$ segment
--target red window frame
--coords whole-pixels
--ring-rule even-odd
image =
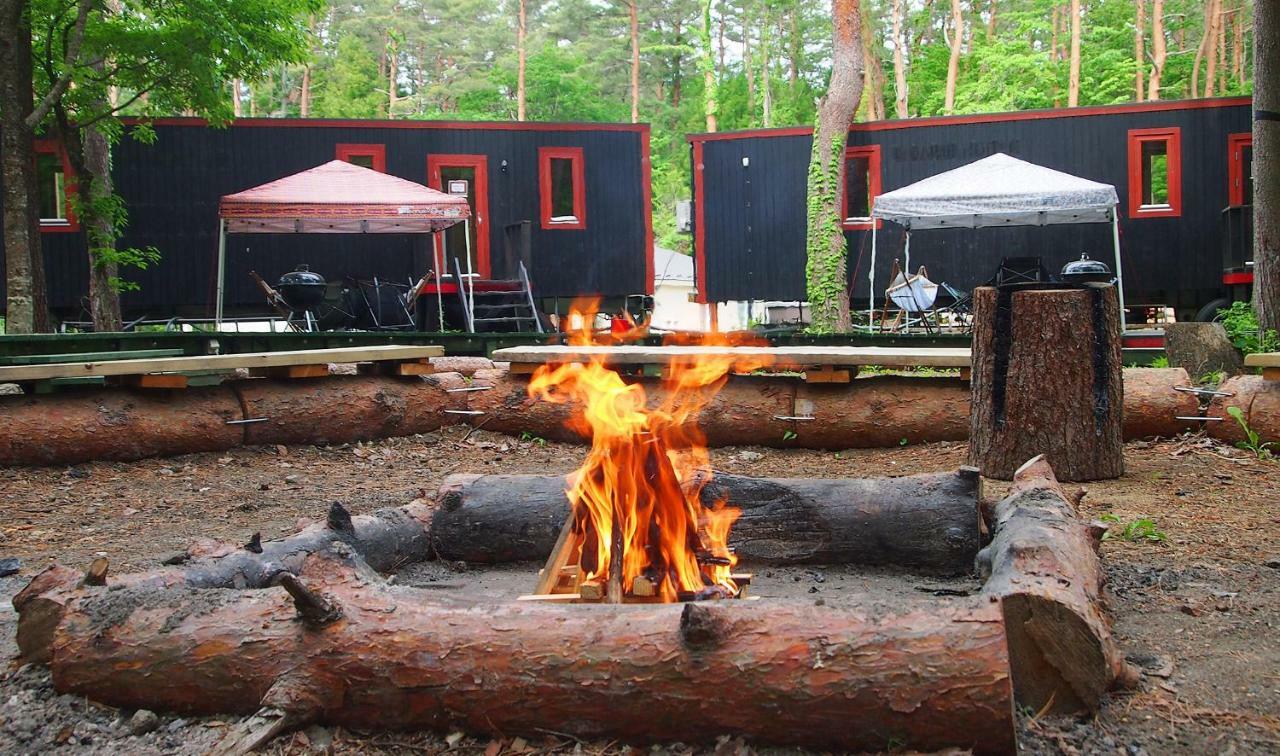
[[[1228,134],[1228,141],[1229,206],[1242,206],[1244,202],[1244,180],[1247,173],[1243,158],[1243,148],[1252,146],[1252,132]]]
[[[540,219],[542,230],[579,230],[586,229],[584,152],[582,147],[540,147],[538,151],[539,165]],[[572,165],[573,189],[574,222],[552,222],[551,159],[569,159]]]
[[[868,211],[874,208],[874,198],[881,193],[881,149],[879,145],[847,146],[844,155],[846,169],[844,179],[844,184],[841,189],[841,225],[844,230],[867,230],[873,227],[872,220],[850,219],[848,213],[848,180],[847,163],[851,158],[864,157],[868,158]],[[878,228],[882,225],[881,221],[875,220],[874,227]]]
[[[372,161],[372,169],[386,174],[386,150],[384,144],[364,144],[338,143],[335,148],[335,158],[342,161],[349,162],[351,157],[370,157]]]
[[[67,205],[65,209],[66,217],[66,222],[49,222],[41,220],[39,224],[40,232],[51,233],[67,233],[80,231],[80,224],[72,208],[71,197],[76,193],[78,186],[67,155],[60,142],[55,139],[36,139],[34,143],[34,151],[37,155],[42,154],[53,154],[59,156],[62,163],[64,176],[63,187]]]
[[[1128,131],[1128,152],[1129,218],[1180,217],[1182,212],[1181,137],[1181,129],[1177,127],[1134,129]],[[1146,142],[1166,142],[1168,185],[1168,207],[1143,206],[1142,166],[1142,147]]]

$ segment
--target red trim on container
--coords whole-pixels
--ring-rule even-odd
[[[696,303],[707,304],[706,273],[704,185],[703,142],[697,141],[692,143],[693,165],[695,247],[695,271]]]
[[[386,149],[384,144],[360,144],[340,143],[335,145],[335,159],[350,163],[352,157],[370,157],[372,162],[372,169],[382,173],[386,173]]]
[[[1163,128],[1134,129],[1128,130],[1128,175],[1129,215],[1130,219],[1161,217],[1180,217],[1182,212],[1181,150],[1180,127],[1165,127]],[[1142,145],[1147,142],[1162,141],[1166,142],[1168,195],[1168,208],[1143,209],[1142,162]]]
[[[1245,271],[1241,272],[1223,273],[1222,278],[1223,285],[1231,285],[1252,284],[1254,281],[1254,275],[1252,271]]]
[[[516,131],[546,132],[551,131],[606,131],[639,132],[648,128],[648,124],[600,123],[471,121],[387,120],[367,119],[240,118],[231,123],[230,128],[245,127],[284,128],[304,127],[309,128],[379,128],[402,129],[440,129]],[[126,125],[146,123],[156,126],[208,126],[208,121],[202,118],[170,117],[150,119],[132,117],[122,119]]]
[[[63,188],[66,205],[65,210],[66,222],[56,222],[52,223],[41,221],[38,226],[41,233],[75,233],[81,230],[79,222],[72,207],[71,197],[78,192],[78,182],[69,162],[69,158],[61,142],[56,139],[34,139],[33,144],[33,152],[37,154],[54,154],[60,157],[63,168]]]
[[[1228,134],[1229,203],[1232,206],[1240,206],[1244,204],[1244,181],[1247,174],[1243,160],[1243,148],[1252,146],[1252,132]]]
[[[473,168],[475,172],[475,207],[472,215],[476,225],[476,254],[480,277],[487,279],[491,274],[490,243],[488,224],[488,193],[487,156],[471,154],[430,154],[427,159],[428,186],[441,191],[446,191],[441,176],[441,167],[456,167]],[[437,232],[433,241],[437,246],[441,244],[440,234],[444,232]],[[443,262],[448,270],[448,261]]]
[[[539,165],[540,219],[543,230],[580,230],[586,228],[585,196],[585,176],[583,147],[538,147]],[[571,171],[573,179],[573,215],[577,220],[573,222],[552,222],[552,206],[551,163],[552,159],[567,159],[571,161]]]
[[[646,265],[645,294],[654,295],[655,276],[654,241],[651,172],[650,130],[646,124],[641,136],[642,205],[645,228],[645,255]]]
[[[842,228],[846,230],[870,230],[873,226],[872,220],[850,222],[848,212],[848,180],[847,166],[849,159],[857,157],[867,157],[869,182],[868,198],[869,210],[874,207],[874,200],[881,192],[881,145],[847,146],[844,155],[846,169],[841,194],[840,214]],[[875,220],[874,228],[882,228],[882,220]]]
[[[1242,106],[1252,104],[1251,96],[1186,100],[1173,100],[1100,106],[1033,110],[1001,113],[954,116],[940,116],[904,119],[894,119],[853,124],[850,129],[852,133],[953,125],[1035,120],[1135,113],[1146,113]],[[813,130],[809,127],[789,127],[776,129],[759,129],[687,135],[687,140],[691,142],[727,140],[767,136],[788,136],[809,135]]]
[[[1165,340],[1163,336],[1140,336],[1128,335],[1122,338],[1122,347],[1129,348],[1161,348],[1165,346]]]

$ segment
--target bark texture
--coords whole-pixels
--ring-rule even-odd
[[[1123,388],[1118,304],[1115,288],[1005,290],[979,286],[975,291],[971,423],[968,460],[988,477],[1009,480],[1022,461],[1044,453],[1062,481],[1080,481],[1115,478],[1123,474]]]
[[[1255,269],[1254,302],[1262,328],[1280,330],[1280,4],[1272,0],[1257,0],[1254,4],[1254,42],[1255,46],[1253,100],[1256,116],[1253,126],[1254,234],[1254,253]]]
[[[1269,381],[1258,375],[1242,375],[1230,378],[1222,383],[1218,390],[1232,394],[1231,396],[1215,397],[1206,415],[1225,418],[1220,422],[1206,423],[1207,432],[1213,437],[1233,442],[1246,441],[1244,430],[1227,412],[1228,407],[1238,407],[1250,429],[1259,434],[1261,441],[1280,443],[1280,381]]]
[[[978,554],[977,569],[986,579],[982,594],[1000,599],[1005,619],[1016,698],[1021,706],[1062,714],[1096,711],[1105,692],[1116,686],[1131,686],[1137,679],[1136,671],[1128,666],[1113,639],[1103,605],[1104,574],[1097,552],[1103,528],[1080,520],[1075,504],[1063,491],[1045,458],[1037,455],[1014,474],[1012,490],[994,507],[993,541]]]
[[[95,332],[115,332],[123,329],[121,309],[116,280],[119,274],[117,263],[111,258],[95,252],[95,248],[104,250],[115,247],[116,232],[111,219],[101,212],[84,212],[89,241],[89,309]],[[110,165],[110,146],[106,135],[96,127],[91,126],[80,130],[83,141],[83,159],[82,188],[87,189],[85,200],[88,205],[101,206],[113,193]]]
[[[980,482],[976,472],[963,470],[957,473],[939,473],[890,478],[852,479],[809,479],[753,478],[717,472],[700,496],[708,507],[722,500],[743,511],[731,530],[730,545],[744,561],[770,563],[853,563],[896,566],[940,575],[968,572],[980,544],[978,513]],[[564,476],[496,475],[454,475],[445,481],[436,497],[439,508],[430,528],[433,547],[442,558],[484,563],[545,559],[551,552],[570,509]]]
[[[758,742],[833,751],[969,748],[979,753],[1009,753],[1015,749],[1010,678],[1001,610],[989,601],[921,602],[894,609],[847,610],[779,603],[764,613],[747,601],[699,605],[572,606],[447,604],[413,589],[390,587],[337,555],[312,555],[290,586],[301,587],[341,615],[324,624],[306,618],[285,590],[236,591],[141,587],[56,589],[41,596],[65,603],[47,653],[55,688],[116,706],[172,710],[192,715],[258,712],[297,725],[313,720],[358,729],[438,729],[461,726],[470,731],[505,735],[553,730],[584,738],[705,743],[728,731]]]
[[[1167,47],[1164,34],[1163,11],[1163,0],[1153,0],[1152,11],[1152,60],[1150,73],[1148,79],[1147,100],[1160,100],[1161,80],[1167,57]]]
[[[909,117],[908,101],[909,95],[907,86],[904,47],[906,40],[910,37],[903,32],[903,23],[905,19],[904,0],[893,0],[892,9],[892,16],[894,48],[893,57],[895,84],[895,110],[897,118],[901,119]]]
[[[797,435],[793,442],[797,447],[834,449],[892,447],[905,442],[912,444],[940,441],[962,441],[969,436],[970,391],[968,382],[955,378],[923,378],[896,376],[878,376],[867,379],[859,379],[850,384],[801,384],[796,387],[795,416],[812,417],[813,421],[797,421]]]
[[[429,376],[398,379],[361,376],[335,376],[314,380],[272,381],[243,381],[232,384],[244,409],[245,419],[265,420],[244,425],[245,444],[331,444],[428,432],[455,423],[460,416],[444,410],[466,408],[464,393],[449,393],[446,389],[464,387],[461,377],[455,374],[438,374]]]
[[[1080,85],[1081,47],[1081,7],[1080,0],[1071,0],[1070,7],[1071,41],[1069,69],[1068,102],[1068,107],[1075,107],[1079,105]]]
[[[944,114],[953,114],[958,75],[958,65],[961,52],[963,36],[963,20],[962,9],[960,0],[951,0],[950,35],[948,42],[950,51],[944,94]]]
[[[1127,440],[1155,437],[1171,437],[1197,428],[1197,421],[1178,420],[1177,417],[1194,417],[1200,414],[1199,401],[1195,394],[1175,390],[1179,387],[1187,388],[1193,385],[1188,373],[1182,368],[1126,368],[1124,372],[1124,395],[1123,436]]]
[[[863,65],[860,4],[858,0],[832,0],[833,33],[832,72],[827,91],[818,104],[807,183],[806,288],[811,310],[811,325],[821,331],[847,331],[851,328],[847,260],[847,243],[841,225],[840,211],[845,169],[844,152],[849,128],[862,95]]]

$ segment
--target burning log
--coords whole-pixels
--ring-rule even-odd
[[[1115,686],[1127,686],[1136,681],[1136,672],[1128,666],[1113,639],[1103,608],[1102,586],[1105,579],[1097,552],[1102,529],[1080,520],[1076,508],[1059,484],[1043,455],[1031,459],[1014,473],[1011,493],[994,507],[994,540],[979,553],[976,562],[980,575],[986,578],[982,594],[1001,600],[1006,623],[1016,697],[1020,705],[1062,714],[1097,710],[1103,693]]]
[[[701,491],[704,507],[723,500],[742,511],[731,530],[729,543],[741,560],[773,563],[857,563],[891,565],[933,573],[967,573],[980,545],[978,502],[981,481],[973,470],[963,469],[958,472],[869,479],[770,479],[716,473]],[[446,479],[435,498],[439,507],[431,521],[431,544],[441,558],[486,563],[545,559],[552,551],[570,510],[563,476],[499,475],[454,475]]]
[[[47,588],[42,596],[66,606],[44,649],[56,688],[114,706],[170,710],[189,715],[257,714],[228,734],[227,749],[253,747],[281,731],[313,721],[366,730],[463,728],[495,736],[560,731],[584,738],[705,743],[726,732],[758,742],[840,752],[959,747],[981,753],[1009,753],[1015,749],[1012,698],[1003,622],[998,605],[979,599],[913,603],[893,608],[838,609],[786,603],[718,602],[714,605],[555,606],[516,603],[486,607],[428,599],[417,590],[388,586],[346,558],[331,554],[310,556],[296,578],[342,614],[326,623],[305,620],[285,590],[199,590],[148,585]],[[34,621],[27,602],[20,607],[19,625]]]
[[[1123,431],[1124,395],[1122,378],[1119,309],[1115,287],[1012,290],[1008,288],[980,287],[974,290],[971,428],[969,438],[969,463],[979,468],[985,476],[1008,481],[1021,462],[1037,454],[1044,453],[1063,480],[1076,481],[1116,478],[1123,474]]]

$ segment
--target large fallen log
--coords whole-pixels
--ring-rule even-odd
[[[969,571],[980,544],[978,504],[981,480],[970,468],[954,473],[936,473],[891,478],[845,479],[753,478],[717,472],[701,493],[707,507],[723,500],[743,511],[731,530],[730,545],[744,561],[774,563],[853,563],[897,566],[926,572],[955,574]],[[454,475],[445,480],[435,497],[439,508],[431,520],[431,544],[441,558],[484,563],[545,559],[551,553],[569,510],[564,476],[502,475]]]
[[[1227,395],[1215,396],[1207,414],[1211,416],[1224,418],[1219,422],[1206,423],[1207,432],[1213,437],[1233,442],[1241,442],[1246,440],[1245,432],[1236,419],[1229,414],[1228,407],[1238,408],[1245,423],[1251,431],[1257,433],[1261,442],[1280,442],[1280,381],[1268,380],[1259,375],[1242,375],[1229,378],[1219,386],[1219,390]]]
[[[1111,635],[1110,624],[1104,612],[1102,591],[1104,575],[1097,551],[1104,527],[1080,520],[1075,506],[1063,491],[1044,456],[1037,456],[1015,471],[1010,494],[993,507],[993,541],[980,552],[975,562],[980,576],[986,579],[982,594],[1000,600],[1004,613],[1016,696],[1020,705],[1061,714],[1096,710],[1105,691],[1136,682],[1136,672],[1127,665]]]
[[[52,636],[48,656],[55,688],[114,706],[170,710],[192,715],[257,714],[227,736],[227,752],[257,746],[277,732],[315,721],[365,730],[462,728],[497,735],[564,733],[583,738],[706,743],[727,732],[758,742],[833,751],[969,748],[979,753],[1010,753],[1015,749],[1011,689],[1003,625],[998,605],[978,598],[851,610],[789,603],[719,602],[714,605],[554,606],[511,603],[481,607],[427,600],[420,591],[384,585],[333,554],[311,556],[296,579],[290,574],[279,589],[254,591],[89,587],[63,589],[66,611]]]
[[[1195,430],[1198,422],[1192,420],[1180,420],[1179,417],[1194,417],[1199,415],[1199,399],[1194,393],[1177,390],[1191,387],[1192,383],[1186,370],[1179,368],[1126,368],[1123,372],[1124,407],[1123,420],[1123,436],[1127,440],[1155,437],[1172,437],[1184,432]]]
[[[433,557],[428,532],[433,508],[421,502],[352,517],[340,504],[332,504],[324,522],[309,525],[293,535],[276,541],[262,541],[256,536],[243,546],[199,538],[185,552],[165,561],[169,566],[152,572],[128,574],[113,580],[116,585],[159,588],[178,587],[195,588],[260,589],[272,585],[282,573],[300,571],[307,558],[315,554],[338,553],[356,555],[364,567],[386,573]],[[19,626],[17,637],[20,656],[28,660],[40,660],[49,647],[49,634],[60,621],[67,607],[59,598],[67,594],[49,590],[54,587],[77,584],[81,576],[64,568],[50,567],[14,598],[14,606],[25,612],[27,620]]]

